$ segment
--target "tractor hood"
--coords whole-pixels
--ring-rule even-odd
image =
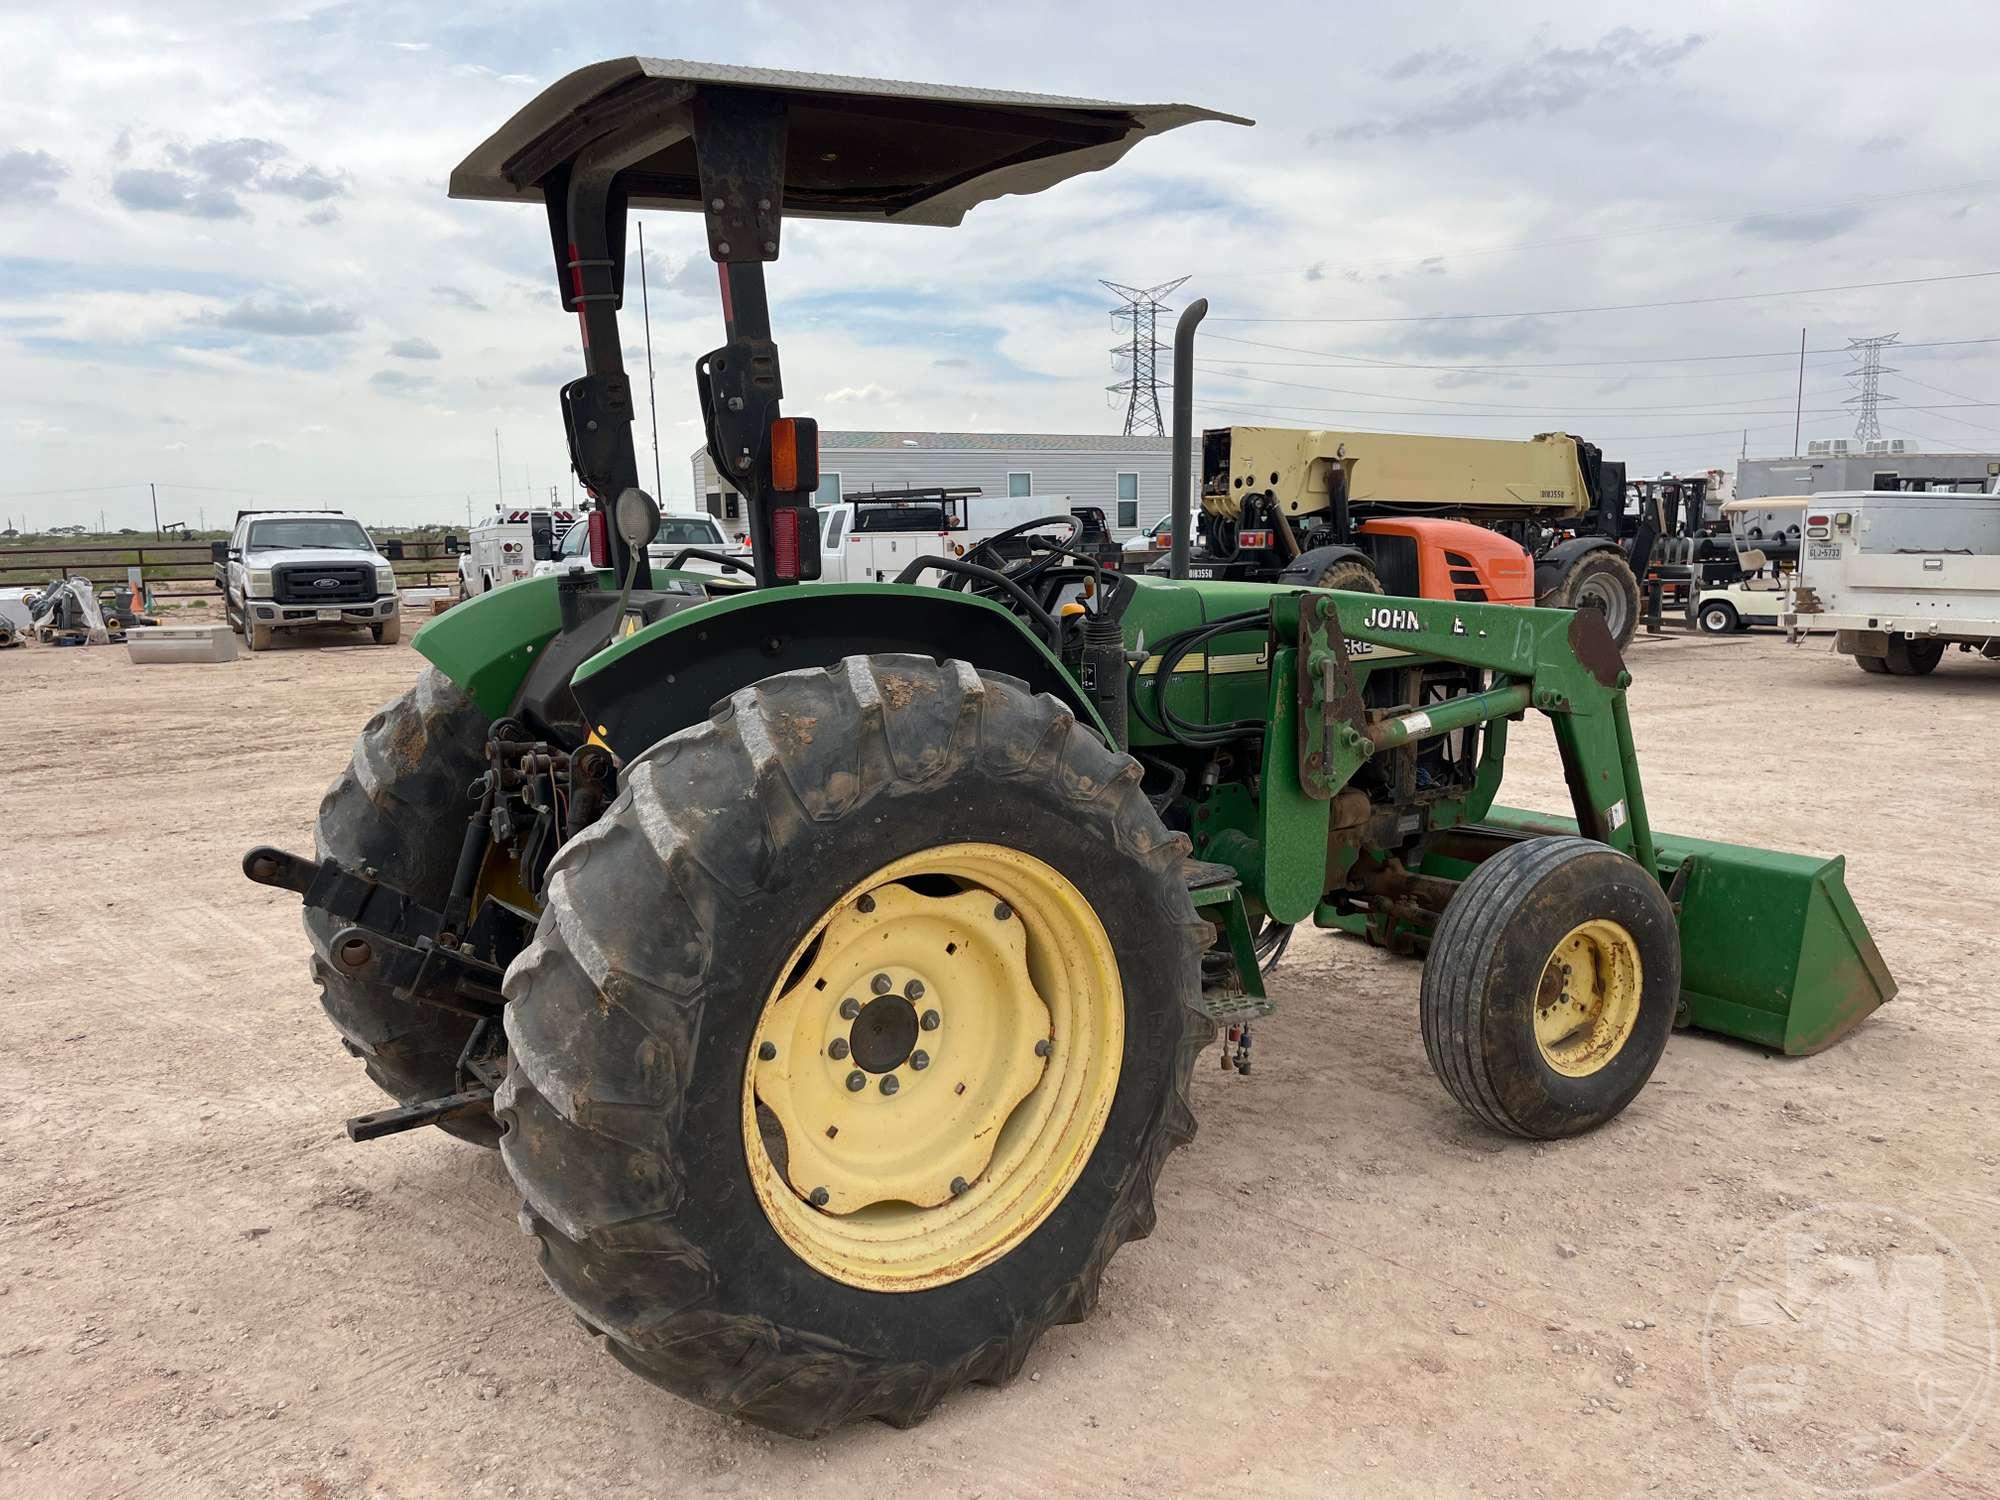
[[[690,124],[697,97],[725,91],[781,99],[787,115],[783,195],[785,216],[954,226],[972,206],[1003,195],[1040,191],[1073,176],[1111,166],[1142,137],[1203,120],[1249,125],[1248,119],[1181,104],[1140,105],[1054,96],[634,57],[591,64],[552,84],[467,157],[450,176],[452,198],[541,202],[544,183],[595,139],[651,122],[669,126],[677,115]],[[697,211],[703,206],[691,133],[668,129],[651,152],[619,172],[629,207]]]

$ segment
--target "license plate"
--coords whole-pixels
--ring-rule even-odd
[[[1838,544],[1809,544],[1807,550],[1807,557],[1808,561],[1821,560],[1837,560],[1840,556],[1840,548]]]
[[[1213,579],[1215,575],[1213,568],[1201,568],[1189,567],[1188,576],[1194,579]]]
[[[343,618],[343,612],[338,609],[323,609],[316,610],[316,619],[321,622],[340,622]]]

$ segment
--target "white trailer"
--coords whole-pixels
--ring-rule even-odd
[[[1794,641],[1808,631],[1835,631],[1837,651],[1851,655],[1866,672],[1921,676],[1934,670],[1950,645],[2000,661],[2000,495],[1902,491],[1821,493],[1807,509],[1793,607],[1781,620]]]

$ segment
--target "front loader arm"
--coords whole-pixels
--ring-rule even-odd
[[[1474,817],[1484,814],[1498,790],[1506,721],[1532,708],[1549,715],[1569,786],[1576,820],[1583,832],[1651,866],[1652,846],[1624,697],[1631,676],[1597,613],[1322,593],[1285,595],[1272,601],[1275,638],[1295,642],[1299,780],[1307,797],[1332,800],[1377,753],[1482,723],[1493,726],[1469,810]],[[1384,715],[1362,710],[1353,664],[1378,646],[1492,673],[1493,686],[1431,707]]]

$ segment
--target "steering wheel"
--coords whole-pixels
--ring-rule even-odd
[[[983,565],[994,567],[1017,584],[1025,584],[1049,568],[1080,540],[1083,532],[1083,522],[1071,513],[1034,519],[1006,529],[977,543],[962,556],[967,563],[978,563],[983,553],[990,559]],[[1027,555],[1011,560],[1003,558],[999,550],[1002,543],[1024,538],[1027,543]],[[1044,530],[1057,525],[1065,528],[1059,540],[1048,537]],[[969,581],[962,575],[946,580],[952,588],[961,588]]]

